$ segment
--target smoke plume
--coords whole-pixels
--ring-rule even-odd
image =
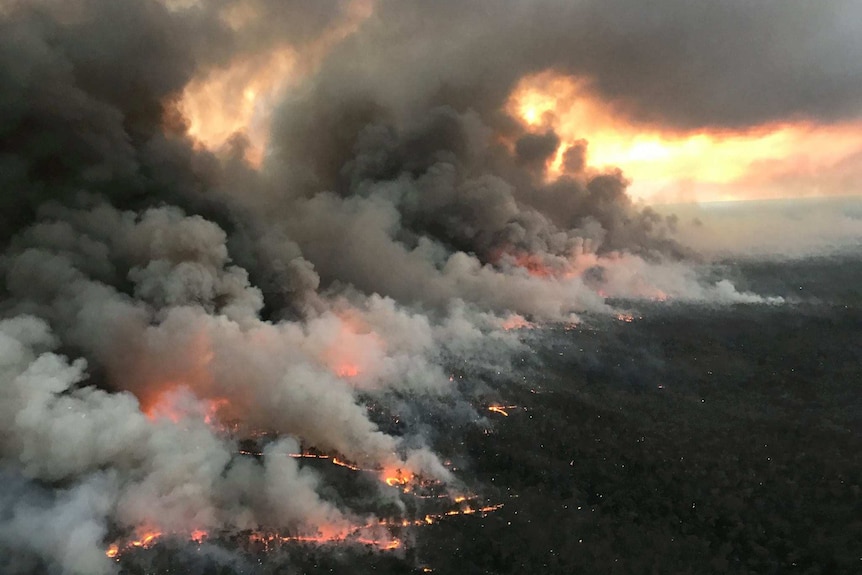
[[[597,91],[646,116],[645,101],[661,103],[649,112],[680,126],[736,123],[774,111],[832,115],[858,102],[858,87],[848,80],[823,110],[806,100],[772,101],[732,92],[721,102],[712,77],[693,80],[691,87],[709,98],[690,97],[686,108],[664,92],[678,63],[656,57],[645,66],[611,70],[611,62],[631,62],[629,34],[642,34],[651,54],[683,56],[675,47],[690,40],[705,45],[736,30],[757,49],[756,22],[769,21],[781,38],[797,37],[794,14],[771,3],[753,9],[757,20],[739,29],[733,3],[711,8],[721,29],[706,38],[686,25],[707,9],[676,2],[672,20],[658,22],[626,12],[636,3],[499,3],[339,2],[89,0],[0,3],[0,275],[0,474],[7,488],[0,498],[0,565],[5,572],[111,573],[116,568],[104,550],[113,533],[271,530],[295,533],[342,533],[368,519],[325,496],[319,476],[290,456],[305,448],[340,456],[365,469],[393,469],[445,483],[458,481],[433,453],[415,421],[402,436],[380,430],[366,404],[395,396],[452,397],[458,393],[445,366],[454,358],[501,363],[518,340],[503,331],[506,321],[578,321],[578,315],[613,311],[607,298],[685,299],[713,303],[754,303],[772,301],[699,276],[693,253],[674,239],[676,221],[630,200],[624,173],[588,165],[588,135],[564,151],[553,129],[536,130],[506,111],[506,101],[520,78],[550,69],[593,77]],[[259,162],[251,161],[252,134],[241,130],[217,146],[206,146],[183,94],[188,86],[205,87],[227,68],[254,76],[254,61],[280,50],[294,58],[293,76],[250,116],[266,119],[266,140]],[[269,437],[257,458],[239,455],[242,440]],[[561,153],[563,174],[552,177],[548,166]],[[825,19],[828,10],[805,5],[806,12]],[[755,74],[754,91],[775,79]],[[806,66],[819,80],[831,70]],[[703,61],[733,57],[719,49]],[[827,40],[811,56],[835,50]]]

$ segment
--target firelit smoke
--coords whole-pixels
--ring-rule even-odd
[[[325,497],[318,474],[290,456],[303,445],[389,477],[420,477],[452,486],[458,479],[427,446],[420,433],[395,436],[377,428],[361,399],[387,393],[450,397],[456,392],[442,359],[485,349],[484,361],[502,361],[517,341],[502,329],[535,321],[576,321],[579,312],[612,313],[605,297],[685,298],[721,302],[763,301],[759,296],[737,292],[729,282],[704,284],[673,237],[673,222],[629,200],[623,173],[590,168],[583,140],[565,151],[565,174],[549,179],[546,167],[560,144],[554,131],[534,132],[503,108],[519,77],[553,67],[572,72],[596,70],[615,49],[613,41],[561,25],[579,21],[577,8],[547,3],[547,14],[524,1],[505,11],[490,3],[349,2],[191,1],[42,0],[0,3],[0,220],[2,292],[0,331],[0,472],[12,490],[0,496],[0,568],[6,572],[110,573],[117,570],[109,534],[128,533],[130,542],[159,534],[266,530],[295,536],[350,533],[370,519]],[[214,150],[195,137],[179,103],[190,81],[202,86],[221,68],[277,49],[310,59],[274,108],[251,111],[267,121],[269,138],[258,167],[242,153],[251,140],[241,132]],[[238,441],[260,432],[273,438],[255,458],[240,455]],[[667,117],[685,124],[698,111],[672,108]],[[632,77],[637,86],[661,81],[645,71]],[[622,88],[602,77],[601,92],[618,96]],[[758,112],[743,108],[727,122]]]

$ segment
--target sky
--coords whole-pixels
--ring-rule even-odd
[[[186,87],[180,105],[190,122],[190,130],[204,145],[217,148],[238,130],[250,136],[249,158],[260,164],[269,144],[269,124],[280,100],[306,88],[333,67],[349,68],[364,77],[356,82],[374,86],[405,102],[446,88],[464,87],[487,99],[473,104],[497,107],[532,133],[554,132],[560,142],[549,164],[551,176],[561,174],[565,148],[584,142],[586,163],[596,169],[619,168],[630,182],[629,195],[650,203],[850,195],[860,194],[862,147],[862,66],[855,56],[861,48],[852,24],[861,16],[859,4],[851,1],[696,3],[674,0],[645,3],[628,0],[563,2],[542,0],[535,2],[437,2],[431,7],[419,2],[324,2],[315,24],[324,28],[300,45],[266,41],[194,78]],[[258,29],[269,18],[275,4],[259,1],[226,4],[219,16],[241,35]],[[191,0],[173,6],[195,6]]]

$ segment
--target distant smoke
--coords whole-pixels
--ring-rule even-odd
[[[514,3],[510,12],[494,4],[379,2],[375,17],[333,48],[277,109],[265,162],[259,171],[242,160],[242,133],[224,150],[205,151],[191,139],[174,103],[188,82],[238,57],[286,43],[301,51],[352,9],[345,2],[160,2],[144,0],[47,0],[0,4],[0,272],[3,278],[0,338],[0,477],[8,488],[0,497],[0,566],[6,572],[108,573],[114,568],[103,549],[108,532],[145,526],[167,531],[270,528],[304,531],[350,524],[355,514],[322,497],[318,477],[287,455],[303,446],[339,454],[367,467],[396,467],[443,481],[454,480],[419,436],[391,436],[374,425],[360,396],[380,398],[390,390],[428,396],[453,394],[444,359],[517,345],[499,330],[510,313],[536,320],[577,321],[577,314],[610,312],[605,298],[681,298],[709,302],[763,302],[758,295],[738,293],[728,281],[705,284],[686,258],[691,254],[673,239],[675,220],[632,203],[621,171],[597,171],[586,164],[586,140],[563,152],[564,176],[549,180],[547,168],[561,142],[553,131],[532,132],[502,110],[507,96],[520,76],[550,68],[589,72],[618,54],[578,17],[590,9]],[[258,431],[276,437],[259,460],[237,457],[238,439]],[[611,96],[628,90],[599,79],[598,86]],[[658,22],[648,37],[662,38],[668,23]],[[730,122],[749,117],[751,110],[728,116]],[[667,107],[668,119],[688,123]],[[565,21],[582,27],[563,34]],[[481,353],[486,362],[506,356]],[[634,79],[654,78],[644,69]]]

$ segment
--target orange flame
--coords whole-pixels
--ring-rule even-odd
[[[334,457],[331,460],[332,463],[336,465],[350,469],[354,471],[359,471],[363,469],[355,465],[338,459]]]
[[[383,475],[385,483],[390,486],[398,486],[405,485],[411,481],[415,476],[409,471],[403,471],[399,468],[394,470],[384,470]]]
[[[518,409],[517,405],[492,405],[487,408],[489,411],[497,413],[507,417],[509,416],[508,410]]]
[[[498,413],[506,417],[509,415],[507,411],[501,406],[490,406],[489,405],[488,410],[492,412]]]
[[[157,531],[151,531],[153,532],[148,532],[142,535],[139,539],[131,541],[130,545],[134,547],[139,547],[148,548],[154,544],[162,535],[162,533]]]
[[[531,329],[535,326],[521,315],[513,314],[504,320],[501,326],[503,330],[509,331],[523,329]]]
[[[360,373],[360,369],[357,365],[348,363],[335,367],[335,374],[342,378],[350,378],[357,377]]]
[[[436,514],[427,514],[421,519],[382,519],[351,527],[337,526],[323,526],[315,533],[288,535],[264,531],[255,531],[248,535],[247,542],[262,545],[266,551],[275,545],[295,543],[305,543],[317,545],[348,544],[357,544],[371,546],[383,551],[392,551],[402,548],[404,544],[403,540],[393,535],[392,531],[399,528],[415,527],[432,524],[439,520],[454,516],[479,515],[484,516],[503,507],[503,504],[488,505],[476,508],[467,503],[459,508]],[[156,530],[140,530],[137,538],[123,542],[113,542],[106,548],[105,555],[109,558],[118,560],[124,552],[137,548],[149,548],[156,544],[164,534]],[[184,534],[174,534],[199,544],[211,536],[206,530],[196,529]],[[390,478],[400,485],[410,475],[396,470]],[[456,496],[453,501],[458,504],[463,504],[474,496]]]
[[[420,519],[409,519],[405,518],[372,520],[365,524],[322,526],[314,533],[302,533],[290,535],[264,531],[250,532],[247,542],[263,546],[265,551],[274,546],[293,543],[321,545],[343,544],[348,545],[355,544],[371,546],[383,551],[394,551],[405,546],[397,530],[432,524],[448,517],[463,515],[485,515],[502,507],[500,504],[477,507],[468,502],[477,498],[473,495],[463,495],[428,494],[415,496],[423,498],[449,498],[460,507],[436,514],[428,514]],[[165,535],[161,531],[149,528],[138,529],[135,539],[110,543],[105,552],[107,557],[119,561],[123,553],[138,548],[151,548]],[[403,487],[418,479],[413,472],[399,468],[387,468],[378,472],[382,481],[391,487]],[[325,460],[342,467],[359,472],[372,471],[330,455],[311,452],[290,453],[295,458]],[[195,529],[184,533],[174,533],[170,535],[182,537],[199,544],[210,537],[210,533],[202,529]],[[509,408],[516,406],[499,406]]]
[[[218,414],[230,406],[230,401],[226,398],[199,399],[195,398],[195,403],[191,405],[184,405],[180,391],[187,386],[178,383],[166,382],[160,385],[152,386],[160,391],[148,393],[146,403],[142,402],[142,410],[148,419],[153,420],[164,418],[176,423],[186,418],[193,417],[202,418],[205,423],[214,428],[222,428]]]
[[[354,379],[366,373],[373,373],[375,366],[383,356],[386,348],[386,343],[363,318],[356,310],[346,309],[337,312],[329,319],[334,322],[333,326],[321,358],[322,362],[339,377],[346,379]]]
[[[252,533],[249,537],[250,542],[261,544],[267,549],[274,545],[294,543],[305,543],[317,545],[344,544],[359,544],[371,546],[383,551],[394,550],[402,546],[401,540],[387,535],[374,536],[366,533],[372,525],[355,526],[352,530],[341,530],[328,533],[320,532],[316,534],[296,535],[281,535],[276,533],[260,532]]]
[[[515,265],[527,271],[528,274],[534,277],[545,278],[553,277],[559,274],[550,268],[542,257],[538,255],[526,253],[518,253],[511,256]]]
[[[511,247],[500,249],[490,254],[489,261],[495,265],[507,265],[522,269],[529,275],[536,278],[549,279],[568,279],[576,276],[579,270],[575,263],[574,258],[551,258],[538,254],[531,253]]]

